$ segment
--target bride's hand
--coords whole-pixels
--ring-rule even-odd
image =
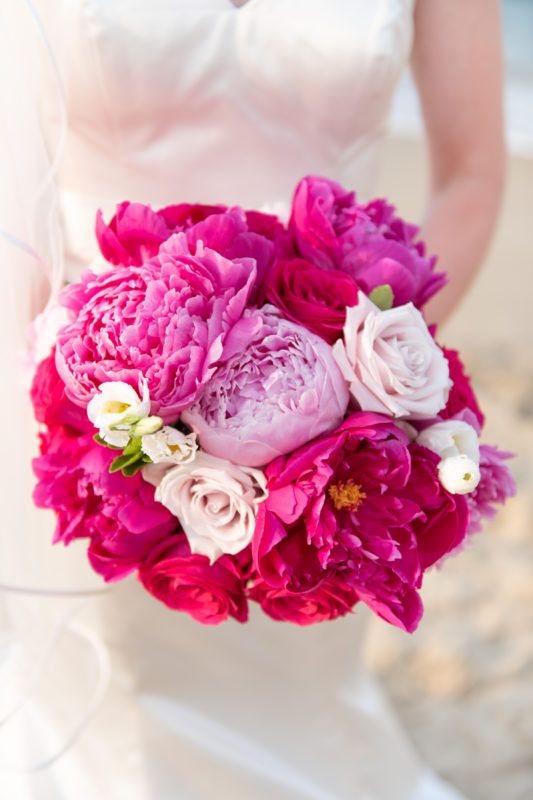
[[[439,263],[449,274],[449,284],[427,307],[428,320],[441,323],[458,303],[470,284],[483,258],[495,225],[504,181],[505,164],[502,113],[502,56],[499,0],[449,0],[445,3],[432,0],[417,0],[415,16],[415,36],[412,57],[412,67],[419,93],[427,132],[431,169],[431,192],[422,232],[430,251],[440,253]]]

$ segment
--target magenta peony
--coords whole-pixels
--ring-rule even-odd
[[[269,587],[264,581],[257,580],[249,590],[249,597],[260,604],[262,609],[267,615],[276,620],[290,622],[303,626],[334,619],[350,613],[358,601],[358,596],[353,588],[344,584],[341,580],[324,580],[315,590],[299,593],[292,592],[282,589]]]
[[[117,206],[116,213],[107,225],[100,211],[97,216],[96,232],[100,249],[104,257],[113,264],[123,266],[139,266],[158,254],[161,245],[175,233],[186,232],[189,244],[193,249],[199,240],[207,247],[232,260],[245,257],[254,258],[257,265],[257,292],[267,270],[273,262],[274,256],[281,257],[291,255],[292,249],[290,238],[277,217],[255,211],[246,212],[241,209],[218,206],[182,204],[168,206],[157,211],[144,204],[126,202]]]
[[[102,255],[113,264],[123,266],[138,266],[157,254],[161,245],[175,232],[183,231],[213,213],[223,213],[226,209],[221,206],[210,206],[183,204],[172,206],[155,211],[149,206],[141,203],[123,202],[117,206],[115,214],[108,224],[104,222],[102,212],[98,212],[96,220],[96,235]]]
[[[57,516],[55,540],[68,544],[75,538],[90,538],[89,555],[93,568],[108,580],[121,578],[133,570],[153,547],[176,529],[177,523],[174,517],[154,499],[154,488],[137,475],[132,478],[125,478],[119,473],[111,474],[107,471],[115,453],[96,444],[90,434],[81,436],[70,434],[67,428],[56,427],[41,437],[41,456],[35,459],[33,465],[38,481],[34,491],[34,500],[39,507],[53,509]]]
[[[228,339],[228,349],[234,349],[208,383],[195,405],[183,412],[182,418],[198,435],[201,447],[209,453],[249,467],[264,465],[281,454],[286,453],[339,424],[348,406],[348,390],[328,344],[305,328],[285,320],[273,306],[265,306],[261,310],[248,312],[244,320],[250,323],[250,331],[239,338],[233,336]]]
[[[495,447],[488,445],[480,445],[480,464],[481,480],[476,490],[467,497],[470,513],[470,532],[480,532],[483,518],[493,519],[497,512],[496,505],[503,505],[509,498],[513,497],[516,491],[516,484],[505,462],[514,456],[509,453],[500,451]]]
[[[97,276],[87,272],[78,283],[67,287],[63,293],[63,301],[75,318],[59,332],[56,362],[68,395],[77,405],[86,406],[102,382],[122,380],[138,390],[141,377],[146,378],[152,402],[151,412],[173,422],[181,410],[196,399],[204,383],[212,376],[215,363],[223,356],[226,337],[241,318],[255,279],[255,262],[250,259],[228,260],[200,244],[192,254],[185,241],[185,234],[176,234],[161,247],[159,255],[140,267],[122,267]]]
[[[279,458],[266,469],[269,496],[259,509],[253,548],[255,568],[269,586],[296,592],[314,591],[326,580],[340,580],[355,590],[357,596],[388,621],[412,632],[423,612],[418,592],[425,569],[459,544],[465,534],[468,521],[466,499],[447,494],[438,482],[434,453],[415,446],[412,455],[407,435],[384,416],[359,412],[351,416],[334,432],[308,444],[289,456]]]
[[[286,318],[306,327],[332,344],[341,336],[346,317],[346,307],[357,305],[358,287],[351,277],[333,270],[323,270],[302,259],[295,258],[290,260],[279,260],[269,273],[266,289],[267,299],[277,307]]]
[[[184,611],[196,620],[205,624],[216,625],[232,617],[241,622],[246,622],[248,614],[247,603],[244,589],[246,577],[246,562],[241,558],[233,558],[226,555],[221,557],[211,566],[206,556],[192,554],[185,535],[177,535],[156,548],[142,566],[139,573],[140,579],[147,590],[171,609]]]
[[[419,308],[445,284],[445,275],[434,272],[436,259],[426,257],[424,243],[415,240],[418,229],[395,216],[394,208],[383,200],[376,200],[366,205],[358,204],[354,193],[348,192],[340,185],[324,178],[306,177],[299,183],[294,194],[290,226],[301,254],[321,268],[338,269],[348,273],[367,294],[379,285],[390,284],[394,295],[394,305],[403,305],[411,301]]]

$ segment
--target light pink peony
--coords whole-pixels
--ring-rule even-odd
[[[343,342],[339,341],[334,345],[333,353],[350,387],[351,393],[361,409],[407,419],[421,419],[434,417],[446,404],[450,388],[448,363],[442,351],[434,341],[421,314],[412,304],[382,311],[360,292],[358,304],[347,311]]]
[[[334,428],[343,418],[349,399],[346,384],[332,356],[332,349],[324,340],[300,326],[284,319],[273,306],[265,306],[261,310],[248,312],[244,320],[254,325],[251,335],[230,338],[227,346],[234,351],[218,369],[195,404],[183,413],[182,418],[198,435],[201,447],[209,453],[228,459],[235,463],[254,467],[266,464],[281,454],[287,453],[324,432]]]
[[[143,265],[118,268],[97,276],[87,272],[79,283],[64,289],[63,301],[73,314],[73,321],[59,333],[56,362],[68,395],[77,405],[86,406],[101,384],[106,381],[123,381],[138,389],[141,377],[146,378],[152,402],[151,413],[160,415],[167,421],[174,421],[181,410],[196,399],[203,385],[213,375],[215,363],[223,356],[226,338],[241,318],[255,280],[256,268],[253,259],[228,260],[199,243],[194,253],[190,251],[184,234],[176,234],[162,245],[158,256]]]

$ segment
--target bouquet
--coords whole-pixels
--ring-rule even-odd
[[[56,542],[87,541],[90,564],[107,581],[118,581],[133,572],[153,597],[205,624],[247,619],[249,603],[256,602],[272,619],[306,625],[347,615],[362,601],[387,622],[412,632],[424,613],[420,593],[425,572],[460,547],[515,489],[505,462],[510,455],[478,441],[485,420],[457,352],[439,346],[420,309],[446,282],[412,226],[401,220],[386,200],[358,204],[354,193],[323,177],[306,177],[295,189],[288,225],[273,215],[232,207],[179,204],[156,211],[143,204],[122,202],[108,224],[98,214],[95,231],[106,268],[87,272],[59,297],[68,315],[50,355],[38,365],[31,390],[35,414],[41,427],[34,502],[57,513]]]

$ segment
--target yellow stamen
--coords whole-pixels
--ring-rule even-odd
[[[120,414],[126,411],[130,406],[128,403],[117,401],[111,400],[113,401],[108,401],[103,404],[103,412],[111,414]]]
[[[168,448],[171,453],[174,454],[179,451],[180,451],[180,445],[176,444],[167,444]]]
[[[329,486],[328,493],[334,504],[336,510],[344,510],[357,511],[363,501],[368,496],[363,492],[360,484],[356,484],[351,478],[345,483],[342,482]]]

